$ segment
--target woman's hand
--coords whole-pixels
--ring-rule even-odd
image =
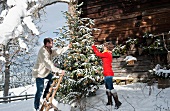
[[[68,47],[71,48],[72,47],[72,43],[68,44]]]

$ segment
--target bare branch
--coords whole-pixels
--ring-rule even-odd
[[[6,0],[2,0],[1,2],[0,0],[0,4],[5,3],[8,1]]]
[[[156,99],[157,97],[163,90],[162,88],[161,92],[160,90],[156,96]]]
[[[135,107],[133,106],[132,105],[132,104],[127,101],[123,95],[122,96],[128,104],[129,104],[133,107],[134,111],[135,111]]]
[[[53,1],[45,4],[38,8],[38,12],[39,11],[44,8],[51,5],[58,3],[58,2],[63,3],[69,3],[71,1],[69,0],[55,0],[57,1]]]

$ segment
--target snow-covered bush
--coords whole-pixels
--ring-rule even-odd
[[[167,67],[161,68],[161,67],[158,63],[153,70],[154,74],[157,76],[161,78],[170,78],[170,69],[165,68]]]

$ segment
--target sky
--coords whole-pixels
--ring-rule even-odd
[[[60,11],[67,11],[68,9],[68,4],[64,3],[56,3],[56,4],[49,6],[45,9],[46,13],[47,14],[43,15],[41,19],[45,21],[41,21],[43,22],[36,24],[41,27],[43,28],[41,30],[46,33],[44,33],[41,35],[40,36],[39,42],[41,43],[45,37],[51,37],[53,38],[57,35],[54,33],[52,33],[57,31],[56,29],[65,25],[66,19],[64,17],[63,13]]]

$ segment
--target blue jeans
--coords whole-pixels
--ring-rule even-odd
[[[37,90],[35,96],[34,103],[34,107],[35,109],[39,109],[40,101],[40,99],[42,95],[44,87],[44,79],[48,79],[49,80],[45,89],[43,96],[44,99],[49,91],[50,85],[51,85],[53,81],[52,80],[53,74],[50,73],[47,77],[43,78],[36,78],[36,86]]]
[[[113,76],[105,76],[104,80],[106,89],[112,90],[113,88],[114,90],[113,83]]]

